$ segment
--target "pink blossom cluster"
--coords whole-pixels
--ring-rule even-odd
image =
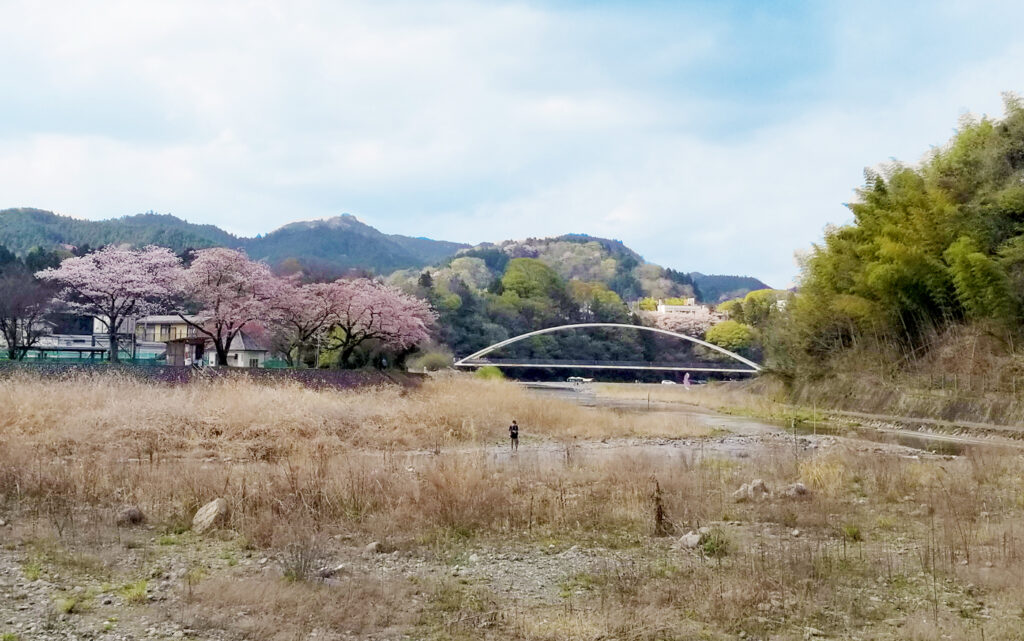
[[[69,310],[95,316],[113,333],[119,329],[125,319],[160,312],[180,290],[181,276],[181,260],[168,249],[149,245],[140,251],[109,246],[84,256],[67,258],[58,267],[41,271],[36,274],[39,279],[51,281],[62,287],[59,297]]]
[[[706,310],[701,310],[693,313],[675,312],[641,312],[640,316],[644,324],[666,330],[689,335],[703,337],[710,327],[723,320],[722,315]]]
[[[113,344],[124,320],[174,309],[183,320],[212,341],[223,363],[232,340],[244,329],[264,334],[271,326],[286,328],[289,343],[302,344],[318,333],[333,330],[345,364],[353,348],[370,339],[400,351],[427,340],[436,315],[426,302],[383,284],[364,278],[300,285],[295,278],[278,278],[265,263],[252,260],[242,252],[223,248],[199,249],[187,269],[169,249],[151,246],[138,250],[108,247],[82,257],[68,258],[57,268],[39,272],[38,277],[58,283],[62,288],[59,297],[71,310],[99,318],[108,325]],[[197,315],[185,314],[186,306],[199,310]]]
[[[330,333],[329,348],[340,350],[341,363],[347,363],[354,349],[366,341],[375,340],[390,348],[402,350],[428,340],[430,336],[430,327],[437,316],[426,302],[392,287],[364,278],[353,279],[341,279],[327,283],[316,283],[286,288],[279,302],[283,325],[290,336],[289,346],[301,349],[313,336]]]

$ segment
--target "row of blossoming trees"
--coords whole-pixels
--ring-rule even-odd
[[[274,335],[276,343],[291,362],[309,353],[312,342],[326,338],[326,349],[337,350],[339,365],[350,368],[355,350],[370,341],[400,352],[427,340],[435,315],[427,302],[367,278],[341,279],[333,282],[300,284],[297,279],[277,277],[265,263],[254,261],[241,252],[222,248],[197,250],[188,266],[167,248],[151,246],[138,250],[110,246],[84,256],[67,258],[58,267],[39,271],[36,276],[59,287],[57,299],[67,310],[97,318],[106,325],[111,360],[118,360],[118,336],[129,319],[172,311],[214,345],[218,363],[229,363],[227,355],[233,339],[242,331]]]

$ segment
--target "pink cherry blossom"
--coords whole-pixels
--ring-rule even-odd
[[[118,361],[118,334],[125,320],[159,312],[167,307],[168,303],[179,291],[182,271],[180,260],[169,249],[153,246],[138,250],[109,246],[85,256],[66,258],[59,267],[37,272],[37,278],[51,281],[62,288],[58,296],[70,310],[95,317],[106,326],[109,339],[110,360]]]
[[[200,308],[197,319],[179,314],[184,321],[213,341],[219,363],[228,363],[227,352],[232,341],[243,328],[253,323],[266,324],[281,316],[277,302],[281,299],[286,283],[274,275],[265,263],[253,261],[243,252],[222,248],[198,250],[190,267],[184,272],[183,287],[186,297]]]
[[[280,316],[276,334],[283,351],[284,350],[290,363],[294,354],[299,361],[303,361],[311,348],[312,339],[328,330],[335,321],[338,303],[333,295],[335,290],[330,283],[313,283],[300,285],[293,279],[286,279],[277,303]]]
[[[352,354],[357,347],[368,340],[376,340],[389,347],[400,350],[406,349],[428,339],[430,326],[436,319],[436,315],[427,302],[392,287],[367,279],[341,279],[325,285],[325,296],[335,304],[332,326],[340,331],[333,334],[334,343],[331,347],[340,351],[340,361],[344,367],[348,365]]]

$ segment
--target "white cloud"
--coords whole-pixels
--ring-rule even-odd
[[[893,156],[914,161],[932,144],[944,142],[963,109],[999,113],[999,91],[1024,86],[1024,51],[1000,29],[982,57],[912,53],[906,59],[929,69],[901,68],[899,29],[912,15],[869,34],[874,9],[847,5],[831,30],[810,23],[804,28],[826,32],[809,69],[783,69],[785,80],[719,73],[719,60],[736,63],[736,39],[749,37],[712,11],[581,7],[485,3],[190,2],[6,3],[0,29],[0,55],[17,63],[0,67],[0,190],[6,206],[36,206],[93,219],[155,209],[252,235],[291,221],[351,212],[386,231],[472,241],[581,231],[620,238],[656,262],[686,270],[751,273],[780,286],[793,278],[792,253],[816,239],[827,222],[842,222],[863,167]],[[963,13],[939,11],[939,20],[962,24]]]

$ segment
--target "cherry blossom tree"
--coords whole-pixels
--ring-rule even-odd
[[[296,361],[302,362],[310,350],[313,339],[330,328],[336,320],[340,302],[336,295],[339,290],[330,283],[314,283],[299,285],[294,279],[285,279],[277,304],[280,314],[275,333],[276,341],[284,353],[289,364],[294,365]]]
[[[639,312],[644,325],[652,326],[662,329],[695,337],[702,337],[713,325],[725,319],[721,315],[706,309],[700,309],[694,312]]]
[[[235,337],[248,325],[257,324],[264,325],[280,317],[279,301],[283,298],[283,290],[288,284],[274,275],[265,263],[253,261],[243,252],[222,248],[196,250],[194,260],[184,273],[183,286],[186,299],[196,304],[200,311],[194,316],[178,313],[183,321],[213,341],[218,363],[228,364],[228,350]]]
[[[341,279],[328,284],[324,289],[324,294],[334,305],[330,350],[338,350],[341,367],[349,367],[354,350],[367,341],[375,340],[390,348],[403,350],[429,339],[429,327],[436,319],[436,315],[427,302],[392,287],[367,279],[362,278],[349,280]]]
[[[179,290],[182,271],[180,260],[168,249],[151,245],[139,250],[108,246],[84,256],[67,258],[57,267],[40,271],[35,275],[40,279],[52,282],[61,288],[58,297],[69,310],[94,317],[105,325],[109,341],[110,361],[118,362],[118,335],[125,320],[158,312],[165,308]]]

